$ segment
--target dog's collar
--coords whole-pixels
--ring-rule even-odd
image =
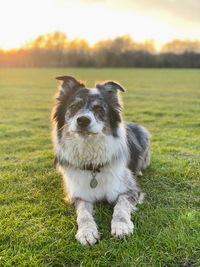
[[[97,187],[98,183],[97,178],[96,180],[97,173],[100,173],[102,168],[107,164],[100,164],[95,166],[92,164],[87,164],[89,165],[85,165],[82,167],[75,167],[81,170],[88,171],[90,171],[92,176],[92,178],[90,182],[90,187],[93,189]],[[69,165],[70,167],[70,164]]]
[[[94,164],[87,164],[80,167],[76,166],[75,166],[72,164],[66,161],[59,161],[57,157],[55,157],[54,164],[54,166],[56,166],[58,162],[62,165],[68,166],[71,167],[82,170],[86,171],[90,171],[92,176],[92,178],[90,182],[90,187],[92,188],[96,188],[98,184],[98,182],[96,178],[97,173],[100,173],[102,168],[106,166],[107,164],[108,166],[108,162],[104,164],[92,165]]]
[[[95,166],[92,164],[87,164],[89,165],[84,165],[81,169],[80,167],[81,170],[92,171],[94,173],[100,173],[101,169],[106,165],[100,164],[96,166]]]
[[[106,166],[107,164],[108,166],[108,162],[107,161],[104,165],[103,163],[101,164],[96,165],[90,164],[86,164],[82,166],[77,166],[67,161],[61,161],[63,160],[59,161],[56,157],[54,161],[54,165],[55,167],[57,163],[61,163],[59,164],[64,165],[70,167],[71,167],[82,170],[89,171],[90,171],[94,173],[100,173],[102,168]]]

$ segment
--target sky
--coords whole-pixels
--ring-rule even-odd
[[[67,37],[71,40],[75,38],[86,39],[91,45],[100,40],[112,39],[116,37],[128,34],[137,42],[143,42],[146,40],[155,40],[157,47],[174,39],[179,39],[183,40],[187,39],[196,40],[200,40],[200,0],[0,0],[0,48],[4,49],[19,48],[40,35],[57,31],[61,31],[66,33]]]

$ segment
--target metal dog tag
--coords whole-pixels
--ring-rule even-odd
[[[92,176],[93,176],[90,182],[90,187],[92,188],[96,188],[98,184],[98,182],[96,178],[96,173],[94,172],[92,172]]]

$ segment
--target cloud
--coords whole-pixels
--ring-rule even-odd
[[[142,0],[138,1],[128,0],[122,0],[124,1],[120,1],[120,5],[117,6],[121,8],[121,9],[128,10],[133,9],[131,10],[137,9],[141,9],[139,10],[155,14],[156,13],[159,15],[164,14],[165,16],[169,15],[170,16],[174,16],[178,19],[186,20],[190,22],[195,22],[200,23],[200,1],[198,0],[161,0],[163,1],[157,0]],[[112,2],[112,0],[107,0],[107,3]],[[113,3],[114,5],[114,0]]]
[[[135,11],[155,16],[158,15],[158,16],[163,15],[166,20],[173,16],[177,19],[186,21],[191,22],[200,23],[200,0],[138,0],[140,1],[132,0],[73,0],[75,1],[67,0],[42,0],[41,3],[45,2],[45,4],[52,4],[55,6],[59,6],[64,8],[67,7],[72,6],[76,3],[83,4],[91,6],[96,5],[101,6],[111,11],[115,11],[115,10],[123,12],[135,12]]]

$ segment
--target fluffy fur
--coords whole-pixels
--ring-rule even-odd
[[[124,88],[116,82],[109,81],[96,85],[96,89],[87,89],[84,83],[78,81],[74,78],[69,76],[62,76],[57,78],[62,81],[57,98],[58,102],[52,113],[52,117],[55,123],[54,131],[55,163],[63,174],[63,178],[66,191],[67,199],[76,206],[77,214],[78,232],[76,237],[82,245],[94,245],[100,238],[96,224],[92,215],[93,211],[93,204],[97,201],[105,200],[115,205],[113,215],[111,226],[111,232],[113,236],[122,238],[133,233],[133,224],[131,220],[131,213],[135,211],[137,203],[141,203],[143,198],[142,193],[136,184],[136,176],[140,174],[142,170],[148,166],[150,159],[150,148],[149,135],[146,129],[141,126],[131,123],[127,123],[122,120],[121,113],[122,104],[118,94],[118,90],[125,92]],[[91,185],[91,181],[95,177],[97,184],[93,188]]]

